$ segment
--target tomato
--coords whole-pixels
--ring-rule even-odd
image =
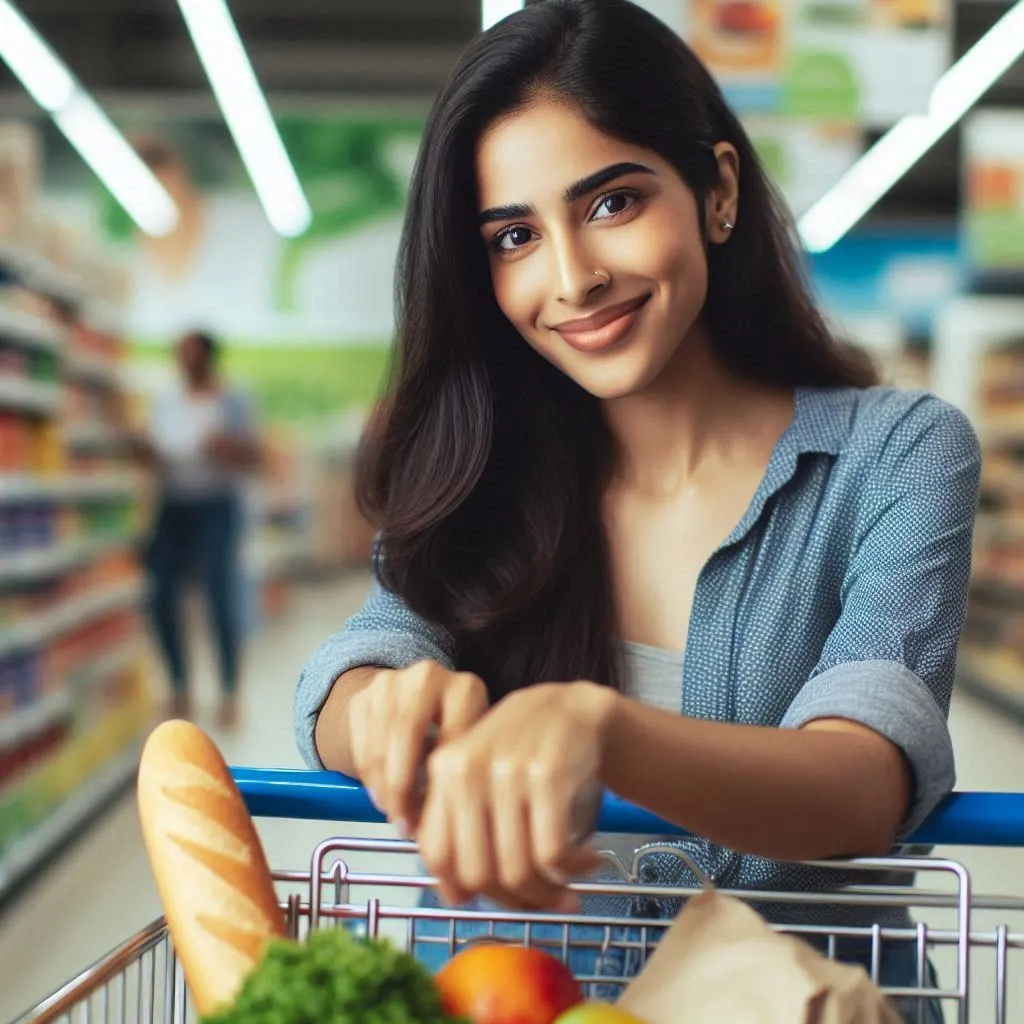
[[[453,957],[436,976],[435,980],[441,993],[446,1013],[467,1017],[475,1024],[552,1024],[564,1011],[581,1002],[583,993],[568,968],[559,960],[539,949],[492,943],[472,946]]]

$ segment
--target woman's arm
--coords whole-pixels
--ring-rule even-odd
[[[594,696],[605,703],[601,781],[618,795],[717,844],[777,859],[801,860],[848,855],[883,855],[889,851],[907,811],[911,790],[911,772],[900,748],[865,726],[845,720],[820,720],[794,730],[719,723],[681,717],[605,692]]]
[[[572,813],[581,793],[594,779],[623,797],[715,843],[774,858],[802,860],[829,856],[880,854],[889,849],[909,802],[910,774],[898,746],[856,723],[818,720],[801,729],[757,727],[704,721],[646,707],[594,682],[534,685],[505,697],[463,736],[437,747],[427,760],[428,788],[418,838],[422,857],[450,902],[481,893],[512,907],[551,908],[564,896],[564,883],[578,871],[581,852]]]
[[[347,671],[335,681],[326,700],[317,717],[315,727],[315,746],[318,755],[325,768],[357,778],[357,770],[350,741],[349,710],[352,698],[371,684],[383,670],[373,667],[361,667]]]

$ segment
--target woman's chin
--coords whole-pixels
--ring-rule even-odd
[[[617,367],[609,366],[605,368],[592,368],[585,372],[575,372],[570,374],[577,384],[597,399],[604,401],[620,400],[644,391],[658,375],[654,367],[621,366]]]

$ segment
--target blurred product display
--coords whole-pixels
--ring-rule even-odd
[[[967,411],[976,426],[983,449],[980,510],[976,526],[971,596],[958,659],[958,684],[1024,724],[1024,482],[1024,298],[972,296],[952,302],[939,321],[935,350],[935,388]]]
[[[20,184],[0,194],[0,898],[128,784],[133,775],[140,740],[151,721],[152,702],[144,653],[141,608],[147,592],[135,548],[141,536],[143,483],[129,461],[120,425],[121,369],[128,349],[113,325],[113,312],[123,297],[123,273],[97,259],[72,259],[72,242],[55,227],[35,221],[27,136],[5,126],[0,132],[0,178]]]

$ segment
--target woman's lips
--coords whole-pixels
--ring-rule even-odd
[[[610,347],[622,339],[632,328],[639,316],[642,309],[651,297],[647,294],[635,299],[612,306],[597,312],[588,317],[567,321],[553,327],[571,347],[582,352],[590,353]]]

